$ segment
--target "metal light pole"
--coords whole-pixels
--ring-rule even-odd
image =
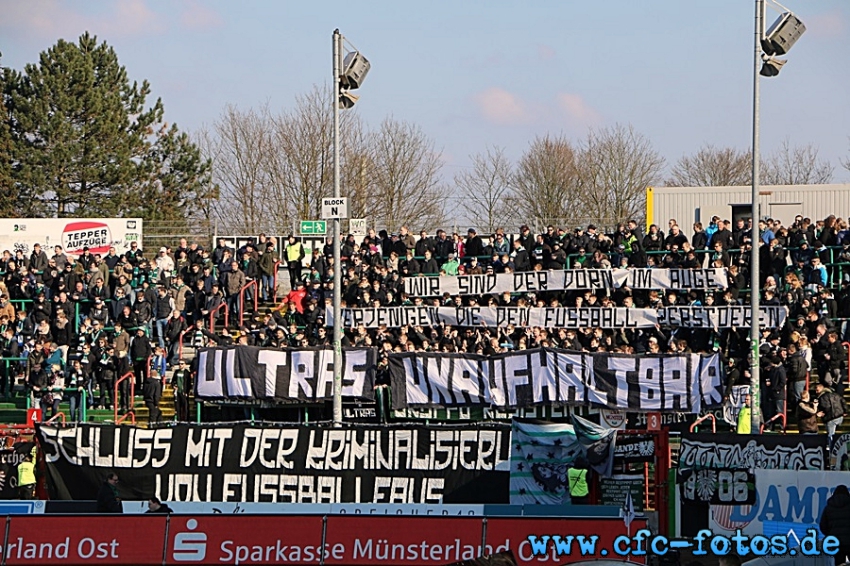
[[[765,8],[764,0],[755,0],[755,51],[753,101],[753,137],[752,160],[752,230],[751,271],[751,349],[752,353],[751,374],[751,433],[758,434],[760,425],[760,288],[760,259],[759,246],[761,237],[759,227],[759,194],[760,142],[759,138],[760,110],[760,69],[762,62],[762,51],[761,40],[763,36]]]
[[[339,426],[342,422],[342,352],[341,345],[342,335],[341,312],[341,267],[340,218],[333,218],[333,227],[334,286],[333,293],[333,364],[334,370],[333,393],[333,424]],[[340,198],[340,115],[339,100],[341,85],[341,58],[343,37],[337,28],[333,33],[332,39],[333,45],[333,109],[334,131],[333,135],[334,157],[333,173],[334,189],[334,198]]]

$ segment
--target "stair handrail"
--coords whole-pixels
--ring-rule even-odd
[[[716,418],[713,413],[708,413],[703,416],[698,418],[690,427],[689,432],[694,432],[695,428],[702,422],[708,419],[711,419],[712,425],[712,433],[716,433]]]
[[[65,412],[58,412],[49,419],[43,423],[46,424],[52,424],[58,418],[60,418],[62,426],[66,424],[66,417],[64,413]]]
[[[211,311],[210,310],[209,317],[209,329],[211,333],[215,333],[215,316],[217,312],[223,310],[224,312],[224,326],[227,327],[229,326],[229,312],[227,308],[227,302],[222,300],[222,303]]]
[[[254,298],[254,312],[258,311],[259,282],[256,280],[251,280],[239,290],[239,325],[242,326],[244,321],[244,297],[245,293],[249,288],[254,287],[253,300]]]
[[[114,385],[113,408],[114,406],[114,421],[116,425],[120,424],[129,417],[133,425],[136,425],[135,414],[135,376],[133,372],[129,371],[117,380]],[[119,418],[118,412],[119,410],[119,387],[120,383],[128,379],[130,380],[130,405],[127,412]]]
[[[272,300],[271,302],[273,306],[277,304],[277,289],[278,273],[280,265],[284,262],[279,260],[274,263],[273,281]]]
[[[183,351],[184,343],[183,345],[185,335],[194,330],[194,325],[187,328],[179,334],[178,351],[178,358],[183,360]]]
[[[762,433],[766,427],[766,425],[778,419],[782,418],[782,430],[783,434],[787,434],[787,398],[784,402],[783,411],[777,414],[772,417],[767,421],[760,426],[760,433]]]

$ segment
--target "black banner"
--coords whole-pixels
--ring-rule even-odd
[[[827,455],[827,435],[740,435],[733,433],[714,434],[697,433],[683,435],[679,457],[679,469],[722,469],[747,470],[756,469],[826,470],[829,462]]]
[[[708,503],[716,505],[752,505],[756,503],[755,475],[749,470],[720,468],[722,469],[680,469],[677,473],[677,483],[679,484],[681,497],[684,501],[692,503]]]
[[[390,354],[389,362],[393,394],[393,408],[478,405],[507,408],[552,404],[591,406],[636,411],[676,411],[698,413],[705,407],[721,406],[725,371],[719,355],[680,354],[659,356],[577,352],[539,348],[488,356],[468,354],[425,353],[413,352]]]
[[[653,435],[628,435],[622,434],[618,436],[614,455],[616,463],[622,462],[627,463],[646,462],[650,462],[654,461],[655,455],[655,444]]]
[[[284,350],[243,346],[201,348],[198,353],[198,376],[196,382],[196,396],[202,399],[216,399],[229,398],[285,401],[296,402],[319,402],[333,399],[333,351],[329,349],[314,349]],[[373,399],[374,375],[376,364],[376,350],[371,348],[347,348],[343,350],[342,391],[343,397]]]
[[[609,478],[599,477],[599,489],[600,505],[617,507],[622,508],[626,499],[627,494],[631,493],[634,510],[639,513],[644,512],[645,502],[645,480],[642,475],[628,474],[616,474]],[[623,436],[618,435],[618,443]]]
[[[0,499],[5,500],[14,499],[18,499],[20,496],[17,489],[18,473],[18,465],[23,462],[26,455],[31,453],[32,449],[35,445],[33,441],[16,442],[12,447],[0,450]]]
[[[84,424],[68,428],[38,425],[37,433],[47,466],[51,499],[93,500],[109,471],[118,473],[120,498],[128,500],[145,500],[154,495],[165,501],[215,501],[323,503],[508,503],[510,426],[499,424],[452,426],[396,425],[379,426],[353,425],[336,428],[314,425],[255,425],[241,424],[180,425],[152,429],[107,425]]]

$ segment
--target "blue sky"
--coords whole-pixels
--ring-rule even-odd
[[[589,128],[628,122],[649,138],[669,164],[707,144],[748,148],[751,142],[754,0],[717,0],[703,3],[688,0],[445,1],[418,2],[400,1],[119,0],[113,1],[43,0],[0,0],[0,49],[3,65],[21,68],[61,37],[73,41],[86,29],[114,46],[131,79],[148,79],[165,104],[167,119],[190,131],[215,121],[227,103],[246,108],[268,103],[273,110],[292,106],[295,97],[330,79],[331,32],[337,27],[373,63],[356,109],[368,124],[376,126],[386,115],[417,123],[443,153],[446,178],[469,163],[469,156],[493,144],[505,147],[510,157],[517,159],[535,135],[550,133],[581,139]],[[794,144],[814,144],[836,167],[836,181],[850,181],[850,173],[838,167],[838,159],[850,157],[850,72],[850,0],[787,0],[809,29],[793,49],[780,77],[762,80],[762,151],[769,152],[787,138]],[[779,14],[768,9],[769,23]]]

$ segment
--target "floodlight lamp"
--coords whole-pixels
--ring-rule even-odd
[[[359,96],[352,93],[344,90],[340,92],[338,102],[340,109],[348,109],[352,108],[359,99]]]
[[[362,84],[371,67],[370,63],[363,55],[356,51],[347,54],[343,62],[343,71],[340,80],[342,87],[348,89],[358,89]]]
[[[785,12],[773,23],[761,40],[762,49],[768,55],[783,55],[787,53],[806,30],[806,27],[800,19],[794,14],[790,12]]]
[[[763,65],[759,75],[767,77],[772,77],[777,76],[787,60],[780,59],[773,57],[763,57]]]

